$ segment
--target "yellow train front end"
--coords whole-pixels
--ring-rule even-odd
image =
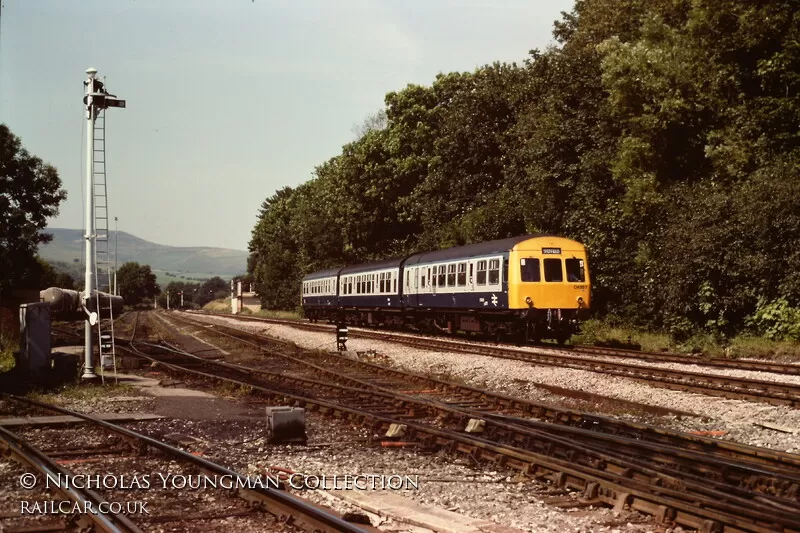
[[[517,244],[509,253],[508,288],[509,310],[516,312],[525,324],[525,336],[534,342],[549,337],[562,343],[578,330],[580,321],[588,315],[591,302],[591,284],[586,249],[578,242],[560,237],[542,236],[528,239]]]

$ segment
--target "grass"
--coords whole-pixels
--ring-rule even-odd
[[[67,385],[57,392],[32,392],[28,396],[39,401],[48,403],[59,404],[64,403],[65,400],[89,400],[100,399],[106,397],[122,395],[134,395],[136,391],[135,387],[125,384],[116,384],[107,380],[106,384],[97,383],[95,384],[88,384],[80,383]]]
[[[19,340],[18,336],[19,326],[13,327],[13,321],[4,316],[0,308],[0,322],[2,322],[2,330],[0,330],[0,372],[4,372],[9,370],[15,366],[15,362],[14,353],[19,350]]]
[[[215,312],[225,312],[229,313],[231,310],[231,298],[224,298],[216,300],[210,302],[203,307],[204,310]]]
[[[268,318],[281,319],[300,319],[301,315],[296,311],[267,310],[263,309],[255,313],[251,313],[255,316],[259,316]]]
[[[4,347],[0,353],[0,372],[5,372],[12,369],[15,365],[14,351],[16,350],[11,347]]]
[[[630,327],[618,326],[612,326],[602,321],[594,319],[585,321],[581,326],[581,334],[572,337],[572,344],[599,345],[617,345],[631,344],[641,346],[641,350],[655,352],[675,349],[668,334],[649,332]]]
[[[666,333],[641,330],[633,327],[612,325],[600,320],[588,320],[582,324],[582,333],[572,337],[572,344],[595,345],[607,345],[623,347],[628,344],[639,345],[643,351],[654,352],[664,351],[686,353],[699,353],[712,357],[743,358],[783,358],[800,360],[800,343],[785,341],[777,341],[750,335],[740,335],[728,340],[720,340],[709,333],[697,332],[685,342],[677,343]]]

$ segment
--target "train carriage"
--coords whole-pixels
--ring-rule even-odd
[[[338,278],[341,268],[335,268],[309,274],[303,278],[301,291],[302,293],[302,303],[307,319],[316,320],[327,317],[326,310],[338,308]]]
[[[401,312],[402,308],[401,301],[400,275],[403,258],[341,268],[339,275],[339,306],[349,323],[368,325],[386,324],[399,325],[403,322]]]

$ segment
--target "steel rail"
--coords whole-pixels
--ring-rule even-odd
[[[306,384],[298,393],[308,395],[308,389],[322,390],[338,402],[355,398],[382,402],[385,409],[396,410],[399,406],[407,413],[424,413],[442,420],[455,420],[463,426],[471,419],[482,419],[486,425],[485,434],[494,437],[495,444],[507,444],[550,456],[578,457],[599,464],[612,456],[621,461],[629,461],[627,466],[620,462],[615,468],[626,469],[629,464],[636,463],[647,472],[642,477],[651,481],[664,478],[662,483],[669,485],[677,478],[700,484],[692,489],[703,494],[707,487],[713,485],[714,490],[747,498],[755,491],[764,493],[763,498],[778,507],[797,504],[797,492],[800,487],[800,474],[773,469],[769,471],[751,465],[736,463],[662,444],[657,444],[565,426],[556,426],[535,421],[522,425],[506,423],[501,419],[487,419],[488,413],[414,397],[372,385],[361,380],[349,377],[311,363],[305,363],[308,370],[350,383],[348,387],[328,382],[217,361],[209,361],[169,345],[168,350],[199,364],[241,372],[255,373],[283,386],[283,391],[300,383]],[[648,457],[655,465],[637,461],[640,456]],[[166,349],[158,344],[140,343],[155,348]],[[364,386],[376,392],[364,392]],[[614,467],[607,465],[603,469]]]
[[[464,343],[427,337],[422,338],[391,333],[387,334],[364,330],[351,332],[350,336],[397,343],[429,350],[442,350],[495,357],[543,365],[584,370],[631,379],[667,389],[685,391],[734,399],[757,401],[777,405],[800,407],[800,385],[796,385],[777,382],[723,376],[716,374],[675,371],[629,363],[600,361],[594,358],[562,354],[545,354],[510,348]],[[301,323],[286,324],[311,331],[330,330],[325,326]]]
[[[662,487],[654,487],[646,482],[628,478],[631,470],[627,469],[601,477],[585,471],[584,467],[571,461],[542,456],[533,452],[502,446],[455,432],[416,424],[407,420],[402,420],[409,428],[409,432],[404,438],[421,440],[423,444],[447,446],[450,451],[468,454],[477,460],[483,458],[514,468],[534,477],[547,479],[559,486],[581,490],[590,501],[608,504],[620,509],[627,504],[632,509],[653,515],[660,521],[674,522],[703,531],[729,533],[744,531],[771,532],[778,528],[785,532],[800,531],[800,520],[795,512],[786,512],[773,508],[767,513],[756,512],[757,518],[740,518],[742,503],[728,504],[729,498],[722,494],[712,498],[695,495],[687,496],[684,491]],[[224,381],[257,390],[287,403],[314,409],[337,418],[349,418],[360,421],[373,421],[373,429],[386,429],[399,420],[323,400],[310,398],[284,391],[279,391],[238,379],[212,374],[175,364],[160,362],[164,367],[180,373],[188,373],[214,380]],[[159,362],[156,358],[141,355],[151,361]]]
[[[534,416],[544,421],[628,437],[637,440],[644,440],[685,447],[691,450],[706,452],[714,451],[731,459],[758,465],[776,472],[795,471],[800,473],[800,455],[672,431],[648,425],[543,405],[530,401],[457,383],[450,382],[378,365],[374,363],[346,358],[334,353],[325,353],[327,357],[349,365],[361,367],[369,371],[400,379],[404,382],[413,381],[442,392],[462,393],[472,398],[491,401],[504,409],[513,409],[526,416]],[[229,325],[212,324],[216,333],[225,335],[263,350],[263,344],[219,330],[226,330],[268,343],[289,344],[256,333],[245,331]],[[189,320],[182,316],[179,320],[197,325],[209,326],[208,322]],[[285,354],[277,353],[282,357],[292,357]],[[298,360],[306,365],[306,360]],[[369,384],[375,388],[380,385]]]
[[[366,533],[378,531],[371,527],[352,524],[323,509],[284,492],[255,486],[246,488],[236,488],[237,494],[248,501],[264,505],[267,512],[276,516],[291,516],[297,521],[294,525],[315,532],[327,532]],[[203,458],[186,452],[155,439],[109,422],[101,420],[92,416],[57,406],[44,403],[31,399],[3,393],[2,396],[24,403],[52,411],[76,417],[153,448],[192,464],[204,472],[229,476],[236,481],[238,485],[248,486],[247,478],[232,470]]]
[[[701,366],[710,366],[729,369],[736,369],[792,375],[800,375],[800,364],[769,362],[771,361],[731,359],[713,358],[675,353],[652,352],[610,347],[585,345],[563,346],[532,345],[532,347],[544,350],[569,351],[584,353],[591,355],[604,355],[647,360],[657,362],[670,362]],[[306,322],[299,320],[279,319],[224,313],[191,312],[192,314],[229,317],[239,320],[273,323],[315,331],[331,330],[333,326]],[[364,329],[360,328],[351,334],[358,337]],[[468,339],[469,342],[477,342],[473,339]],[[427,335],[425,338],[434,338]]]
[[[71,501],[82,509],[91,511],[74,515],[69,520],[74,520],[80,525],[86,528],[96,528],[100,531],[111,533],[144,533],[124,515],[115,513],[99,513],[99,506],[106,501],[94,491],[87,489],[78,489],[69,483],[65,488],[59,482],[46,485]],[[59,465],[43,452],[7,429],[0,427],[0,450],[4,456],[10,456],[21,464],[35,469],[46,479],[58,480],[62,477],[72,475],[69,471]],[[4,396],[13,398],[17,397],[4,394]]]
[[[779,363],[767,361],[713,358],[673,353],[663,353],[642,351],[587,345],[577,345],[565,348],[571,351],[593,355],[603,355],[646,360],[656,362],[670,362],[691,365],[717,367],[722,368],[774,373],[789,375],[800,375],[800,364]]]
[[[587,483],[600,483],[606,486],[610,483],[620,490],[627,490],[625,499],[635,492],[637,501],[650,502],[639,507],[646,508],[666,499],[678,520],[689,520],[683,524],[699,528],[703,523],[696,521],[698,511],[708,519],[719,520],[731,531],[744,527],[748,530],[761,530],[763,525],[768,530],[778,521],[788,520],[788,527],[800,527],[800,519],[796,519],[796,513],[785,513],[771,506],[764,513],[754,509],[745,510],[744,514],[752,516],[750,520],[734,517],[737,508],[741,517],[743,505],[764,507],[750,500],[746,501],[721,493],[708,498],[700,494],[686,494],[687,482],[681,481],[681,490],[662,487],[655,488],[648,481],[630,478],[631,468],[625,468],[612,472],[587,471],[589,467],[509,446],[499,445],[485,440],[455,432],[418,424],[404,419],[403,423],[413,428],[412,432],[438,441],[455,442],[454,449],[474,453],[476,449],[487,450],[510,464],[514,463],[528,473],[543,469],[549,474],[554,474],[556,480],[564,481],[563,476],[577,476],[576,487],[587,489]],[[237,379],[204,372],[181,365],[160,361],[162,365],[180,372],[188,372],[214,379],[220,379],[256,389],[290,402],[319,407],[322,411],[380,421],[383,426],[398,422],[397,418],[387,418],[378,413],[367,412],[323,399],[303,396],[282,390],[276,390],[253,383],[251,369],[243,368],[244,379]],[[679,518],[679,514],[691,513],[694,508],[694,519]],[[147,359],[158,362],[158,359],[142,354]],[[689,499],[692,503],[681,501],[681,497]],[[699,501],[702,509],[695,508]],[[203,360],[204,365],[211,363]],[[727,503],[736,500],[734,504]]]

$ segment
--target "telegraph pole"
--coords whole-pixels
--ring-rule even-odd
[[[91,298],[95,283],[94,279],[96,234],[95,227],[95,207],[94,170],[95,152],[94,148],[95,130],[95,121],[100,111],[109,107],[125,107],[125,101],[118,99],[106,91],[102,82],[96,78],[97,70],[93,68],[86,69],[87,78],[84,83],[86,91],[84,99],[87,121],[85,204],[85,224],[86,232],[84,237],[86,241],[85,256],[85,284],[83,296],[83,309],[87,316],[85,324],[85,349],[84,366],[82,378],[87,379],[93,379],[97,377],[94,371],[93,356],[93,342],[92,327],[97,323],[99,310],[91,311]]]

